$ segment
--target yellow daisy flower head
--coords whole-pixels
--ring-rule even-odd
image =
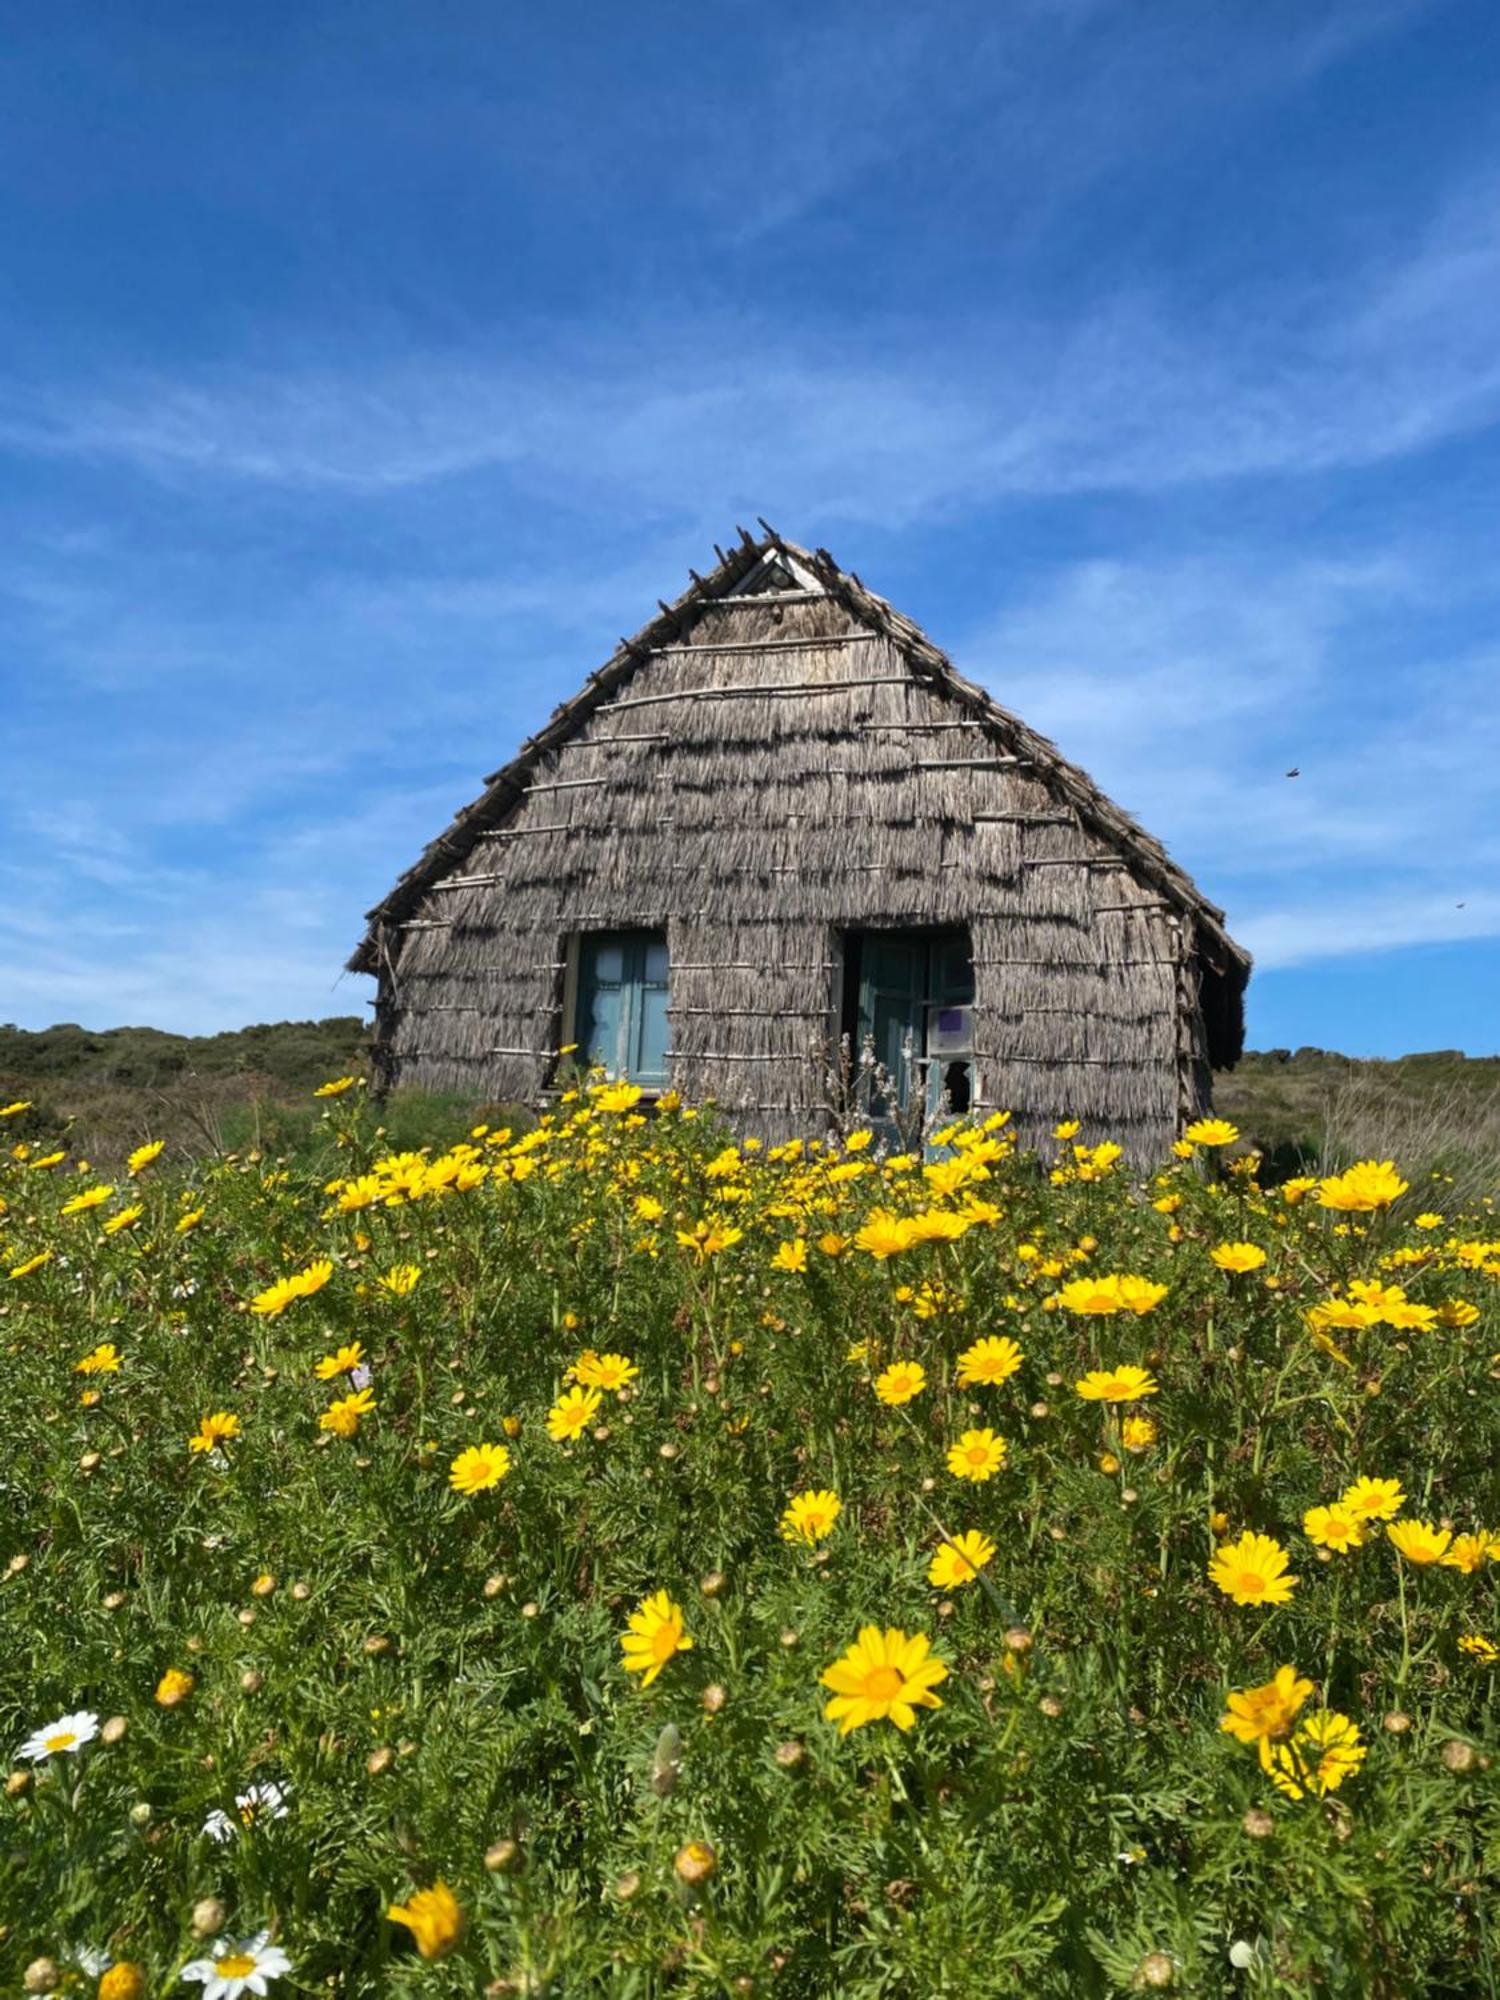
[[[1461,1299],[1446,1301],[1436,1309],[1437,1323],[1448,1329],[1465,1329],[1477,1323],[1481,1315],[1478,1306]]]
[[[617,1115],[631,1111],[640,1101],[644,1093],[642,1086],[620,1082],[593,1090],[592,1101],[595,1109],[608,1114]]]
[[[334,1353],[322,1357],[316,1365],[315,1373],[319,1380],[328,1381],[342,1374],[350,1372],[361,1365],[364,1355],[362,1344],[357,1341],[340,1346]]]
[[[376,1280],[380,1287],[395,1296],[405,1296],[412,1291],[423,1275],[422,1267],[416,1264],[397,1265]]]
[[[619,1638],[626,1672],[641,1674],[641,1688],[649,1687],[676,1653],[692,1649],[694,1641],[684,1630],[684,1613],[665,1590],[660,1590],[644,1600],[628,1619],[628,1631]]]
[[[960,1588],[976,1579],[980,1570],[993,1560],[996,1553],[996,1544],[982,1532],[970,1530],[942,1542],[933,1555],[928,1571],[928,1582],[936,1588],[946,1590]]]
[[[99,1184],[85,1190],[62,1205],[60,1215],[67,1216],[83,1213],[101,1205],[113,1196],[115,1189],[112,1185]]]
[[[1136,1275],[1124,1274],[1119,1277],[1118,1284],[1121,1309],[1133,1312],[1139,1317],[1152,1310],[1167,1295],[1168,1286]]]
[[[1461,1650],[1483,1665],[1493,1665],[1500,1661],[1500,1646],[1485,1636],[1477,1634],[1466,1634],[1459,1638],[1458,1645]]]
[[[909,1402],[927,1387],[926,1369],[919,1363],[911,1361],[898,1361],[891,1363],[875,1380],[875,1393],[880,1401],[889,1406],[898,1406]]]
[[[1324,1506],[1314,1506],[1306,1511],[1303,1518],[1303,1532],[1317,1545],[1342,1554],[1364,1545],[1366,1519],[1342,1502]]]
[[[1075,1383],[1076,1394],[1085,1399],[1114,1403],[1131,1401],[1159,1393],[1159,1386],[1148,1369],[1135,1365],[1121,1365],[1110,1371],[1098,1370],[1090,1371]]]
[[[1493,1535],[1486,1531],[1480,1531],[1455,1535],[1449,1547],[1440,1560],[1444,1566],[1454,1568],[1466,1574],[1474,1574],[1484,1567],[1486,1560],[1491,1557],[1495,1544]]]
[[[1393,1519],[1406,1503],[1407,1498],[1398,1479],[1361,1476],[1345,1489],[1339,1504],[1362,1521]]]
[[[1231,1122],[1222,1118],[1205,1117],[1187,1125],[1183,1135],[1186,1142],[1193,1146],[1212,1148],[1228,1146],[1236,1142],[1240,1136],[1238,1128]]]
[[[960,1386],[999,1385],[1018,1372],[1024,1358],[1022,1351],[1014,1340],[1004,1336],[990,1336],[978,1340],[959,1356],[957,1379]]]
[[[1344,1213],[1370,1213],[1386,1208],[1408,1190],[1408,1183],[1401,1179],[1392,1161],[1359,1161],[1343,1174],[1324,1178],[1318,1183],[1317,1198],[1319,1206]]]
[[[807,1267],[808,1251],[806,1239],[797,1237],[782,1242],[770,1261],[770,1268],[795,1274],[805,1272]]]
[[[154,1698],[158,1705],[168,1708],[177,1706],[191,1694],[195,1685],[195,1677],[191,1674],[175,1668],[168,1668],[161,1676],[154,1693]]]
[[[371,1413],[377,1404],[372,1391],[366,1388],[355,1391],[331,1404],[320,1416],[319,1427],[345,1439],[353,1438],[357,1435],[361,1418]]]
[[[856,1248],[864,1251],[878,1261],[885,1261],[911,1247],[916,1240],[916,1233],[910,1219],[899,1217],[886,1210],[876,1209],[852,1239]]]
[[[967,1430],[947,1452],[947,1467],[954,1476],[979,1483],[987,1482],[1005,1463],[1008,1453],[1008,1442],[989,1428]]]
[[[1267,1261],[1266,1252],[1254,1243],[1242,1241],[1220,1243],[1209,1252],[1211,1261],[1221,1270],[1227,1273],[1244,1274],[1260,1269]]]
[[[410,1932],[421,1958],[428,1960],[443,1958],[459,1941],[464,1931],[465,1915],[455,1896],[440,1877],[431,1886],[414,1892],[405,1903],[388,1906],[387,1920],[402,1926]]]
[[[1339,1788],[1361,1765],[1368,1753],[1355,1722],[1340,1713],[1319,1709],[1303,1718],[1287,1741],[1262,1744],[1262,1762],[1280,1791],[1295,1800],[1310,1794],[1320,1797]]]
[[[145,1143],[131,1152],[127,1161],[127,1171],[133,1177],[138,1175],[161,1155],[165,1142],[160,1140]]]
[[[1227,1712],[1221,1719],[1220,1728],[1246,1745],[1283,1739],[1290,1734],[1294,1720],[1313,1690],[1313,1683],[1299,1676],[1294,1666],[1282,1666],[1268,1684],[1228,1693]]]
[[[1054,1296],[1058,1305],[1065,1310],[1078,1316],[1110,1316],[1123,1310],[1119,1277],[1111,1275],[1075,1279],[1060,1288]]]
[[[877,1720],[888,1719],[904,1732],[914,1726],[917,1707],[938,1708],[943,1702],[932,1690],[948,1677],[948,1668],[941,1660],[931,1656],[931,1642],[925,1634],[867,1625],[842,1657],[821,1674],[821,1684],[833,1693],[824,1710],[826,1719],[837,1722],[841,1736]]]
[[[1053,1129],[1052,1136],[1055,1141],[1066,1142],[1075,1139],[1081,1129],[1080,1121],[1076,1119],[1070,1119],[1059,1122]]]
[[[174,1233],[181,1235],[188,1233],[197,1227],[202,1221],[206,1211],[201,1207],[185,1213],[179,1218],[174,1226]]]
[[[1289,1600],[1299,1579],[1295,1574],[1287,1574],[1288,1552],[1273,1538],[1247,1530],[1235,1543],[1221,1545],[1209,1563],[1209,1578],[1237,1605],[1279,1605]]]
[[[639,1370],[629,1357],[618,1353],[598,1354],[589,1352],[580,1356],[574,1367],[573,1373],[577,1381],[585,1386],[617,1394],[638,1376]]]
[[[597,1389],[576,1386],[566,1391],[556,1400],[547,1417],[547,1428],[549,1436],[560,1442],[576,1439],[592,1421],[602,1402],[601,1392]]]
[[[106,1220],[103,1225],[103,1235],[112,1236],[134,1226],[144,1212],[144,1204],[134,1204],[121,1210]]]
[[[75,1364],[74,1372],[86,1374],[119,1372],[122,1365],[115,1343],[101,1343]]]
[[[189,1449],[196,1453],[210,1453],[226,1441],[242,1435],[239,1417],[232,1413],[220,1411],[208,1414],[201,1418],[198,1432],[189,1439]]]
[[[327,1284],[332,1275],[333,1267],[331,1260],[324,1259],[313,1262],[300,1272],[283,1277],[251,1300],[250,1311],[261,1317],[278,1317],[297,1299],[315,1294]]]
[[[10,1269],[8,1275],[10,1281],[22,1280],[48,1264],[52,1259],[54,1252],[48,1248]]]
[[[1155,1420],[1147,1415],[1131,1414],[1123,1418],[1121,1425],[1121,1440],[1124,1448],[1133,1453],[1139,1453],[1149,1450],[1157,1441],[1159,1433]]]
[[[495,1488],[510,1471],[512,1463],[510,1452],[505,1445],[484,1443],[464,1449],[451,1463],[449,1481],[451,1489],[465,1496]]]
[[[783,1539],[789,1542],[802,1541],[811,1545],[826,1537],[832,1531],[842,1507],[839,1495],[830,1489],[815,1490],[809,1489],[793,1496],[781,1517],[780,1532]]]
[[[357,1080],[354,1075],[346,1075],[325,1082],[314,1088],[313,1094],[315,1098],[324,1099],[339,1096],[353,1088]]]
[[[1417,1566],[1427,1566],[1443,1562],[1453,1538],[1451,1531],[1412,1518],[1388,1522],[1385,1534],[1401,1555]]]

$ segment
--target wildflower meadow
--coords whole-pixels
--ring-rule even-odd
[[[24,1102],[0,1107],[0,1723],[9,1772],[0,1809],[0,1985],[6,1993],[152,1994],[825,1995],[1496,1995],[1500,1626],[1500,1221],[1387,1160],[1271,1186],[1224,1120],[1191,1125],[1165,1168],[1142,1177],[1105,1136],[1062,1125],[1043,1158],[1017,1153],[999,1115],[896,1155],[867,1129],[761,1148],[675,1099],[589,1079],[525,1130],[477,1124],[446,1148],[394,1153],[359,1082],[327,1083],[317,1141],[295,1154],[81,1161]]]

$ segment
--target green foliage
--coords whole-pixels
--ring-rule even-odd
[[[1340,1215],[1193,1160],[1141,1185],[1087,1150],[1038,1165],[976,1132],[934,1163],[734,1150],[705,1118],[569,1106],[534,1130],[483,1133],[437,1155],[430,1103],[373,1105],[357,1087],[304,1110],[285,1154],[152,1163],[92,1210],[62,1211],[98,1179],[47,1159],[30,1113],[8,1121],[0,1220],[0,1743],[80,1709],[124,1721],[75,1753],[23,1760],[0,1808],[0,1982],[88,1947],[141,1965],[151,1992],[178,1990],[199,1898],[220,1898],[232,1937],[270,1928],[295,1967],[271,1992],[922,1996],[1180,1994],[1494,1996],[1496,1672],[1458,1639],[1495,1630],[1496,1564],[1405,1566],[1377,1524],[1350,1554],[1319,1554],[1301,1520],[1363,1473],[1401,1480],[1411,1514],[1468,1529],[1500,1523],[1497,1244],[1490,1215],[1415,1226],[1448,1192],[1425,1184],[1385,1213]],[[1261,1684],[1288,1663],[1361,1729],[1366,1760],[1327,1796],[1287,1797],[1220,1724],[1227,1691]],[[818,1679],[868,1623],[928,1634],[949,1673],[908,1733],[881,1719],[840,1738]],[[1300,1581],[1282,1608],[1233,1605],[1207,1578],[1214,1542],[1249,1528],[1279,1538]],[[547,1412],[584,1352],[628,1354],[640,1373],[571,1443],[548,1435]],[[645,1689],[621,1665],[627,1617],[659,1589],[681,1606],[691,1641]],[[1311,1339],[1305,1314],[1361,1278],[1402,1285],[1431,1324],[1368,1323]],[[385,1910],[441,1877],[468,1916],[452,1955],[426,1962]],[[1156,1440],[1126,1450],[1121,1408],[1078,1397],[1075,1380],[1129,1362],[1153,1370]],[[1058,1302],[1069,1279],[1115,1271],[1167,1286],[1154,1309],[1079,1317]],[[349,1375],[318,1379],[318,1358],[360,1342],[376,1404],[348,1438],[319,1426]],[[974,1528],[997,1544],[978,1580],[943,1596],[926,1575],[944,1537]],[[953,1477],[946,1451],[975,1424],[1007,1438],[1008,1462],[984,1484]],[[447,1476],[461,1449],[506,1439],[513,1466],[497,1486],[465,1498]],[[828,1486],[844,1511],[816,1546],[782,1538],[788,1497]],[[1014,1338],[1025,1359],[1008,1381],[960,1383],[958,1355],[988,1335]],[[913,1220],[907,1247],[877,1258],[858,1239],[876,1207]],[[927,1388],[890,1408],[874,1383],[894,1358],[921,1360]],[[285,1811],[242,1828],[236,1801],[251,1784],[285,1787]],[[1207,1254],[1223,1240],[1261,1244],[1265,1268],[1232,1275]],[[187,1444],[210,1411],[235,1414],[240,1433],[212,1453]],[[689,1841],[710,1843],[717,1865],[690,1887],[673,1859]],[[281,1276],[314,1274],[277,1312],[247,1309]],[[153,1699],[167,1667],[195,1677],[178,1705]],[[119,1372],[76,1371],[99,1341],[118,1347]],[[776,1247],[801,1235],[808,1269],[776,1268]]]

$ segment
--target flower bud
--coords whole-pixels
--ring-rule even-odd
[[[258,1670],[248,1669],[242,1675],[240,1681],[241,1688],[244,1692],[252,1694],[259,1692],[264,1684],[264,1677]]]
[[[47,1994],[55,1990],[60,1983],[61,1973],[55,1961],[46,1957],[38,1957],[27,1966],[22,1976],[23,1991],[28,1994]]]
[[[1144,1956],[1136,1966],[1131,1984],[1138,1989],[1169,1989],[1175,1982],[1175,1969],[1172,1959],[1165,1952],[1155,1951]]]
[[[631,1870],[624,1873],[616,1880],[615,1893],[619,1901],[628,1902],[634,1899],[641,1887],[642,1879],[638,1871]]]
[[[1403,1711],[1391,1711],[1384,1716],[1382,1725],[1385,1731],[1394,1735],[1406,1734],[1412,1726],[1412,1717]]]
[[[100,1731],[101,1741],[108,1745],[115,1745],[123,1740],[128,1730],[128,1719],[121,1715],[115,1715],[108,1718],[103,1724]]]
[[[725,1706],[727,1699],[727,1691],[721,1684],[713,1683],[704,1689],[700,1698],[701,1707],[707,1715],[717,1715]]]
[[[721,1596],[727,1584],[727,1577],[723,1571],[715,1569],[706,1573],[700,1580],[700,1592],[706,1599],[716,1599]]]
[[[1472,1772],[1478,1762],[1476,1753],[1471,1745],[1459,1739],[1450,1739],[1443,1744],[1440,1753],[1441,1761],[1447,1770],[1456,1775],[1464,1775]]]
[[[379,1777],[390,1769],[395,1760],[394,1750],[388,1745],[382,1745],[373,1750],[366,1759],[366,1771],[372,1777]]]
[[[204,1938],[215,1935],[222,1930],[228,1915],[223,1901],[213,1895],[199,1900],[194,1906],[191,1915],[191,1928],[195,1937]]]
[[[716,1871],[719,1859],[712,1845],[701,1841],[690,1841],[680,1848],[675,1858],[674,1869],[680,1880],[690,1888],[696,1888],[706,1883]]]
[[[652,1791],[658,1798],[669,1797],[675,1788],[682,1766],[682,1736],[675,1723],[668,1722],[661,1731],[656,1742],[651,1765],[650,1780]]]
[[[522,1852],[519,1842],[512,1838],[503,1838],[491,1844],[484,1854],[484,1866],[490,1873],[507,1874],[516,1873],[522,1863]]]
[[[792,1739],[778,1744],[774,1753],[775,1762],[780,1769],[789,1772],[797,1771],[804,1762],[806,1757],[805,1746],[799,1741]]]
[[[13,1798],[21,1796],[30,1788],[32,1781],[32,1772],[24,1770],[16,1770],[9,1775],[4,1788],[6,1797]]]
[[[1243,1832],[1249,1837],[1255,1839],[1267,1839],[1275,1832],[1275,1822],[1270,1813],[1261,1808],[1250,1808],[1244,1815],[1241,1823]]]

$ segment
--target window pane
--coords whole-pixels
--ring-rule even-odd
[[[666,986],[668,979],[668,950],[665,938],[648,935],[645,942],[643,977],[648,984]]]
[[[619,939],[586,940],[586,955],[589,961],[589,974],[595,983],[619,985],[624,977],[624,945]]]
[[[638,1041],[632,1072],[634,1080],[645,1083],[664,1083],[666,1075],[666,1054],[668,1043],[667,993],[665,986],[643,988],[639,994]]]

